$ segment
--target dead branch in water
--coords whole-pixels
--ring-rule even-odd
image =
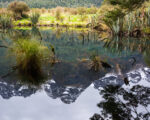
[[[1,79],[2,77],[2,79],[7,77],[17,70],[17,68],[19,67],[15,66],[13,67],[12,67],[11,71],[6,74],[2,76],[0,76]]]
[[[6,46],[0,45],[0,47],[5,48],[9,48]]]

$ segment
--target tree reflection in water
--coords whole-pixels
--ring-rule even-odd
[[[150,88],[139,85],[134,85],[136,86],[131,87],[131,89],[126,89],[126,87],[114,86],[111,85],[104,88],[104,89],[100,91],[100,96],[101,94],[104,99],[98,105],[101,111],[100,110],[101,115],[96,114],[90,119],[93,120],[107,120],[105,119],[112,120],[149,120],[150,116],[150,111],[149,113],[148,107],[150,103]]]
[[[117,36],[110,39],[107,39],[103,40],[104,44],[104,46],[102,47],[107,48],[107,52],[111,52],[117,54],[121,56],[125,55],[125,56],[133,53],[138,52],[146,55],[149,54],[150,47],[149,44],[150,43],[149,38],[139,38],[141,39],[133,38],[120,38]]]

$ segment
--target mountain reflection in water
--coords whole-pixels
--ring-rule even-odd
[[[138,41],[138,44],[135,43],[133,39],[124,39],[116,38],[109,40],[99,41],[97,32],[85,31],[76,31],[74,30],[64,31],[60,29],[52,30],[43,30],[39,31],[36,27],[31,30],[20,30],[19,32],[15,31],[13,33],[1,34],[0,44],[4,45],[4,39],[7,44],[12,44],[13,40],[17,37],[28,38],[35,38],[41,41],[41,42],[45,42],[47,46],[50,44],[54,46],[56,54],[56,57],[61,61],[53,65],[45,64],[43,66],[43,71],[46,75],[45,80],[41,81],[39,85],[33,85],[27,81],[25,83],[16,70],[8,75],[6,74],[10,72],[10,68],[16,64],[15,60],[12,56],[8,55],[7,48],[0,48],[0,76],[6,75],[6,77],[0,77],[0,94],[3,99],[9,99],[17,97],[32,98],[33,94],[37,94],[42,91],[49,97],[53,99],[60,99],[62,103],[69,104],[74,104],[80,97],[89,87],[93,86],[93,88],[100,92],[99,97],[100,97],[99,101],[98,108],[100,108],[99,114],[96,114],[90,119],[95,120],[111,119],[114,120],[150,120],[150,85],[149,50],[150,49],[148,40],[146,39]],[[98,72],[95,72],[89,69],[89,58],[92,54],[96,54],[98,56],[103,60],[107,61],[113,67],[110,69],[103,69]],[[129,85],[125,85],[124,78],[127,78]],[[116,66],[120,66],[119,68]],[[95,105],[98,103],[94,103]]]

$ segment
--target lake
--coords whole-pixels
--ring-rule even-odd
[[[112,37],[114,38],[101,37],[101,33],[89,29],[47,28],[19,28],[0,33],[0,109],[1,107],[0,116],[0,120],[90,120],[150,120],[150,46],[150,42],[149,38],[126,38]],[[37,73],[35,79],[30,80],[31,76],[23,73],[20,73],[16,65],[18,61],[13,53],[12,47],[18,39],[21,40],[29,40],[33,39],[48,47],[53,46],[57,60],[56,64],[51,64],[48,62],[43,62],[41,72],[44,76],[40,80]],[[98,56],[103,63],[110,66],[103,66],[97,71],[91,70],[92,56]]]

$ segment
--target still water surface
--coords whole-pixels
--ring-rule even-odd
[[[58,29],[44,29],[32,28],[31,30],[25,29],[18,29],[9,31],[6,33],[0,33],[0,46],[10,45],[17,39],[35,39],[45,43],[48,47],[50,43],[55,49],[55,53],[60,62],[52,66],[48,64],[43,64],[43,70],[46,76],[46,80],[38,86],[29,84],[28,82],[24,82],[21,76],[17,71],[11,73],[11,69],[16,63],[15,58],[8,49],[4,47],[0,47],[0,109],[0,120],[73,120],[87,120],[93,116],[96,113],[100,114],[93,120],[98,120],[99,116],[105,119],[120,120],[150,120],[150,67],[149,69],[150,61],[150,40],[147,38],[134,39],[136,38],[120,38],[116,37],[109,39],[101,39],[99,33],[88,30],[77,30],[57,28]],[[103,60],[111,65],[112,69],[103,69],[98,72],[96,72],[89,70],[89,65],[84,61],[89,59],[94,53]],[[129,85],[124,84],[124,78],[128,78]]]

